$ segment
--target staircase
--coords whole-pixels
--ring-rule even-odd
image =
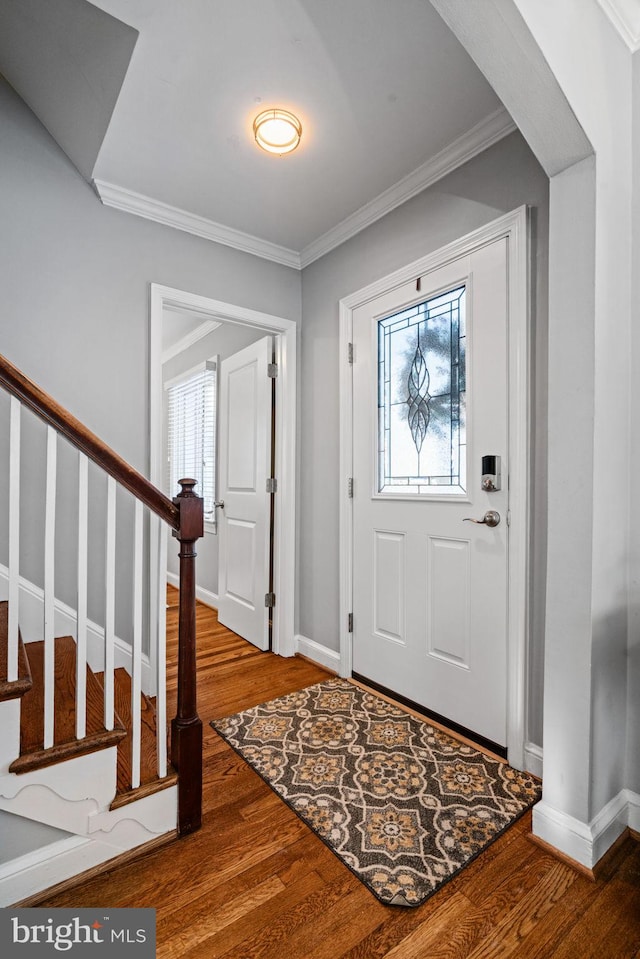
[[[0,526],[0,549],[10,560],[0,571],[0,835],[11,836],[12,827],[19,838],[0,847],[0,906],[13,904],[115,858],[189,833],[200,827],[202,782],[202,729],[195,705],[195,540],[202,535],[202,500],[193,493],[193,480],[181,481],[182,492],[171,501],[0,355],[0,384],[10,395],[7,431],[0,416],[0,440],[8,441],[8,532]],[[166,705],[164,588],[167,540],[164,524],[169,526],[180,544],[181,579],[177,713],[168,736]],[[46,475],[41,542],[34,544],[34,528],[21,529],[21,474],[33,465],[33,444],[29,440],[27,464],[21,454],[21,433],[34,417],[47,423],[43,471]],[[68,545],[56,541],[56,508],[69,515],[69,496],[77,515],[76,603],[65,605],[55,593],[57,563],[68,560]],[[94,574],[89,562],[89,528],[95,542],[97,524],[105,557],[102,622],[88,618],[90,604],[96,606]],[[124,618],[117,602],[116,573],[123,565],[132,575],[130,638],[115,635]],[[43,586],[21,577],[20,555],[35,549],[43,550]],[[122,556],[122,521],[116,516],[123,490],[128,495],[132,537]],[[77,462],[77,481],[69,482],[69,471],[58,464],[58,438],[70,445]],[[89,484],[89,462],[100,468]],[[148,615],[143,615],[143,598],[149,597]]]

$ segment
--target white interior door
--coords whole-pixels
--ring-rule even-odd
[[[269,648],[269,609],[265,604],[265,596],[269,591],[271,494],[267,492],[267,480],[271,474],[272,381],[267,374],[272,357],[272,338],[267,336],[220,363],[219,422],[219,498],[225,506],[218,510],[219,536],[219,595],[218,618],[221,623],[263,650]]]
[[[353,672],[502,747],[506,746],[508,569],[508,352],[507,239],[501,239],[422,277],[418,293],[415,281],[373,299],[353,312],[354,558],[353,581]],[[489,491],[482,479],[482,457],[498,456],[502,464],[501,489]],[[465,521],[482,519],[489,510],[500,516],[496,526]]]

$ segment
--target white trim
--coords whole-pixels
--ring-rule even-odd
[[[349,629],[349,617],[353,610],[353,501],[348,494],[348,483],[353,474],[353,409],[352,368],[348,360],[353,338],[353,312],[356,305],[344,299],[339,301],[339,407],[340,415],[339,438],[339,628],[340,676],[347,679],[351,676],[353,659],[353,636]]]
[[[133,604],[133,633],[132,656],[131,689],[131,787],[136,790],[140,785],[141,749],[141,698],[142,684],[141,680],[142,664],[143,610],[143,503],[136,499],[134,510],[134,520],[133,541],[134,545],[133,560],[134,593]],[[166,690],[158,690],[160,696],[165,697]]]
[[[587,868],[592,869],[627,827],[637,829],[640,824],[640,796],[624,788],[605,805],[589,823],[585,823],[551,806],[543,800],[533,808],[533,834],[553,846]]]
[[[161,335],[162,316],[165,309],[194,309],[219,321],[253,327],[275,335],[278,366],[276,417],[276,446],[275,455],[278,486],[274,531],[275,545],[274,581],[277,603],[273,610],[273,652],[283,656],[292,656],[295,651],[295,610],[296,474],[296,431],[297,397],[296,391],[297,327],[294,321],[153,283],[150,290],[150,480],[159,488],[163,488],[162,435],[162,394]],[[152,580],[151,601],[154,608],[165,599],[158,594],[158,583]],[[152,537],[151,549],[157,551],[157,537]]]
[[[217,361],[203,360],[173,377],[163,380],[163,389],[168,390],[172,387],[187,381],[192,377],[199,373],[203,373],[207,370],[217,371]],[[222,324],[216,324],[217,327]]]
[[[78,457],[78,549],[77,572],[78,583],[77,592],[76,664],[76,739],[83,739],[86,735],[87,635],[88,561],[88,457],[80,451]]]
[[[631,52],[635,53],[640,47],[640,3],[636,0],[596,0]]]
[[[18,679],[19,598],[20,536],[21,458],[20,454],[21,438],[21,405],[17,397],[11,396],[10,403],[10,443],[9,466],[9,510],[8,551],[10,575],[8,592],[7,679],[12,682]]]
[[[211,320],[207,320],[189,333],[184,336],[175,343],[162,352],[162,362],[163,364],[187,349],[209,334],[219,327],[222,323]]]
[[[340,300],[340,337],[339,352],[340,376],[340,622],[341,676],[351,676],[352,648],[351,634],[347,633],[347,618],[352,609],[352,572],[354,559],[352,536],[353,500],[347,496],[347,478],[352,475],[352,425],[353,413],[352,380],[347,351],[352,334],[353,311],[373,299],[433,270],[437,269],[503,237],[509,241],[508,270],[509,305],[509,425],[511,493],[510,512],[509,585],[509,632],[507,701],[507,744],[510,764],[521,769],[524,763],[526,674],[528,642],[527,601],[528,564],[529,406],[529,367],[530,363],[529,324],[528,215],[524,206],[493,221],[465,236]]]
[[[21,624],[21,635],[25,643],[41,640],[43,631],[44,590],[23,577],[19,577]],[[87,618],[87,660],[91,669],[95,672],[102,672],[104,668],[104,628]],[[54,599],[54,620],[56,636],[69,635],[75,638],[77,625],[77,611],[58,599]],[[131,676],[132,672],[132,653],[130,645],[124,640],[116,636],[114,640],[115,668],[123,667]],[[148,655],[142,654],[142,687],[146,694],[154,695],[149,659]],[[0,596],[5,596],[9,575],[7,567],[0,563]]]
[[[150,669],[155,682],[155,689],[164,691],[164,695],[156,697],[156,729],[167,729],[167,709],[166,692],[167,686],[166,607],[163,603],[157,606],[156,630],[155,635],[150,628]],[[157,567],[151,571],[151,580],[159,582],[162,574],[167,569],[167,535],[159,536],[161,521],[158,516],[154,516],[151,525],[156,527],[157,544],[158,548],[157,559]],[[156,736],[156,746],[158,778],[162,779],[167,775],[168,753],[167,736]],[[151,650],[154,654],[152,659]]]
[[[531,742],[525,742],[524,747],[524,758],[523,769],[540,779],[543,777],[543,751],[541,747]]]
[[[210,608],[217,610],[218,608],[218,594],[204,588],[196,586],[196,598],[197,600]]]
[[[514,131],[516,126],[505,108],[499,108],[436,155],[312,242],[299,253],[295,251],[234,229],[206,218],[169,205],[150,197],[98,179],[92,180],[95,190],[103,204],[245,252],[290,267],[300,270],[331,251],[402,204],[452,172]]]
[[[115,580],[116,558],[116,481],[112,476],[108,476],[107,483],[105,558],[104,667],[104,715],[106,728],[111,731],[114,727],[114,674],[115,652]],[[155,677],[155,670],[150,674]],[[152,695],[157,691],[153,688]]]
[[[542,801],[533,807],[533,823],[532,830],[534,835],[558,849],[574,860],[590,868],[594,865],[593,852],[593,839],[590,829],[585,823],[558,810]]]
[[[115,208],[211,241],[296,269],[300,269],[300,257],[298,253],[287,248],[221,224],[199,215],[175,207],[153,198],[95,178],[93,182],[95,190],[103,205]]]
[[[44,684],[44,730],[43,745],[46,750],[54,745],[54,718],[55,714],[54,691],[55,662],[54,641],[57,634],[55,628],[55,557],[57,486],[57,433],[52,426],[47,426],[46,481],[45,504],[44,551],[43,628],[44,652],[43,680]]]
[[[85,844],[86,839],[78,836],[65,836],[21,855],[11,860],[6,861],[0,864],[0,883],[15,874],[16,868],[21,871],[37,866],[51,858],[51,853],[56,853]]]
[[[516,125],[504,108],[500,108],[415,170],[304,248],[300,255],[301,265],[303,269],[319,258],[325,255],[401,205],[423,191],[511,133],[516,130]]]
[[[8,772],[9,767],[20,752],[20,716],[21,702],[20,697],[12,700],[7,700],[0,703],[0,726],[2,733],[0,740],[0,781]]]
[[[177,785],[173,785],[114,809],[96,810],[87,816],[87,834],[102,840],[112,846],[125,850],[134,845],[141,844],[175,829],[177,820]]]
[[[640,833],[640,794],[627,790],[628,798],[628,827],[637,833]]]
[[[88,816],[99,809],[107,809],[115,796],[117,776],[117,750],[115,745],[92,753],[76,756],[54,764],[17,775],[9,773],[0,777],[0,809],[79,835],[88,833]]]
[[[25,898],[73,876],[114,856],[113,848],[98,850],[98,845],[91,840],[83,837],[73,836],[47,845],[0,866],[0,907],[6,907]]]
[[[298,633],[295,638],[296,653],[304,656],[308,659],[336,673],[340,671],[341,658],[340,653]]]
[[[167,583],[173,586],[177,589],[179,589],[179,575],[168,570],[167,569],[166,575]]]
[[[218,594],[203,587],[196,585],[196,599],[210,608],[218,610]],[[171,571],[167,571],[167,582],[176,588],[179,588],[179,576]]]
[[[0,865],[0,907],[8,906],[116,857],[120,857],[124,852],[174,832],[177,814],[177,787],[173,786],[160,792],[140,799],[116,810],[89,813],[87,826],[90,836],[74,835],[49,844],[15,859]]]

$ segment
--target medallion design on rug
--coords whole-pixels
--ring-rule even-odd
[[[331,679],[211,724],[379,899],[389,905],[418,906],[463,868],[540,798],[540,785],[529,776],[491,758],[404,711],[397,706],[346,681]]]

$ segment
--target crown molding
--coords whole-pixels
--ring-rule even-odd
[[[300,255],[302,269],[309,265],[453,171],[515,130],[516,125],[505,109],[501,107],[428,161],[410,173],[370,202],[366,204],[303,249]]]
[[[149,197],[99,179],[93,179],[94,188],[103,204],[245,252],[299,270],[311,264],[482,152],[515,130],[516,126],[505,108],[500,108],[432,158],[308,245],[300,253],[212,221],[204,217],[185,211]]]
[[[212,320],[205,320],[203,323],[162,352],[162,363],[165,364],[169,360],[183,352],[214,330],[221,326],[221,322],[217,322]],[[172,312],[181,312],[176,310]]]
[[[172,206],[147,196],[98,179],[93,179],[93,186],[103,205],[136,215],[191,234],[277,263],[300,270],[300,257],[297,252],[215,222],[206,218]]]
[[[640,48],[640,0],[597,0],[600,6],[633,54]]]

